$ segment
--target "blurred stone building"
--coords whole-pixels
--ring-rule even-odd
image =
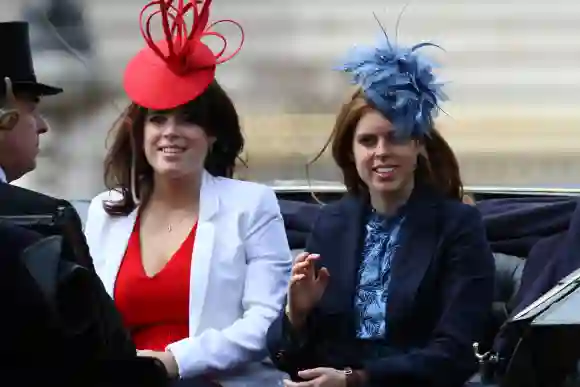
[[[344,0],[214,0],[212,19],[229,18],[238,20],[245,28],[246,44],[239,56],[219,68],[218,77],[240,108],[247,137],[246,158],[250,169],[240,171],[243,177],[260,180],[305,178],[305,165],[324,144],[332,128],[334,116],[350,89],[346,78],[332,70],[346,50],[354,43],[374,42],[380,31],[371,13],[375,12],[393,37],[404,43],[430,40],[444,47],[447,52],[429,51],[443,66],[441,76],[449,82],[448,90],[451,100],[443,106],[448,115],[439,117],[438,125],[458,153],[467,184],[488,185],[578,185],[580,181],[580,108],[580,22],[580,3],[574,0],[537,1],[511,0],[500,3],[475,0],[413,0],[402,19],[398,33],[394,30],[397,17],[406,2],[377,0],[348,1]],[[138,13],[145,0],[101,0],[87,3],[87,13],[106,80],[119,93],[100,108],[87,113],[87,117],[66,123],[76,134],[63,141],[70,150],[70,168],[77,168],[74,174],[63,174],[62,181],[50,190],[69,196],[91,195],[100,188],[100,165],[106,132],[118,111],[118,106],[126,103],[120,89],[122,70],[128,59],[143,46],[138,27]],[[327,180],[339,178],[327,155],[310,168],[311,179]],[[0,11],[5,19],[17,13],[12,0],[0,0]],[[233,27],[224,26],[218,30],[230,38],[235,47],[240,36]],[[50,161],[40,165],[37,175],[49,173]],[[84,147],[70,145],[80,141]]]

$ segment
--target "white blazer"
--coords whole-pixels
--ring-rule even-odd
[[[268,328],[282,308],[290,275],[292,259],[278,203],[274,192],[264,185],[224,178],[216,178],[205,172],[202,180],[199,216],[193,255],[189,304],[189,337],[167,346],[176,359],[181,377],[190,377],[210,373],[215,374],[217,381],[227,387],[254,386],[258,383],[279,384],[283,375],[263,360],[267,355],[265,342]],[[113,297],[116,278],[136,219],[137,209],[128,216],[116,217],[105,214],[102,201],[121,198],[116,190],[98,194],[90,204],[85,231],[88,244],[97,271],[108,293]]]

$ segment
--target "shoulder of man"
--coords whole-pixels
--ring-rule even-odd
[[[65,200],[55,198],[41,193],[16,186],[7,184],[0,184],[0,215],[33,215],[42,214],[48,212],[54,212],[59,207],[68,207],[72,205]]]

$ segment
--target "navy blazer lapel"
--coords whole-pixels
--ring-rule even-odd
[[[399,316],[409,311],[412,306],[415,295],[430,265],[437,248],[439,225],[439,214],[437,210],[437,205],[440,201],[438,193],[426,187],[417,186],[410,198],[407,205],[404,223],[402,227],[399,247],[393,258],[391,269],[391,278],[389,286],[388,317],[391,318]]]
[[[329,262],[323,259],[331,275],[330,288],[325,293],[333,296],[324,298],[324,304],[336,312],[352,312],[354,299],[354,294],[358,279],[358,269],[361,259],[361,254],[366,204],[365,200],[349,196],[341,200],[340,205],[333,208],[329,218],[332,228],[331,232],[333,236],[330,244],[324,247],[324,251],[329,254]]]

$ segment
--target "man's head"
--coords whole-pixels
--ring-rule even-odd
[[[38,113],[37,106],[41,97],[29,92],[11,92],[10,79],[5,79],[7,95],[3,100],[0,109],[0,165],[4,171],[8,181],[16,180],[36,167],[36,159],[39,149],[39,136],[48,130],[47,124]]]
[[[0,63],[0,165],[7,177],[8,181],[15,180],[34,169],[36,165],[36,157],[38,153],[39,135],[46,132],[48,128],[46,123],[38,113],[37,106],[42,96],[54,95],[60,93],[62,89],[54,87],[37,82],[32,62],[29,37],[28,24],[24,22],[8,22],[0,24],[0,46],[4,52]]]

